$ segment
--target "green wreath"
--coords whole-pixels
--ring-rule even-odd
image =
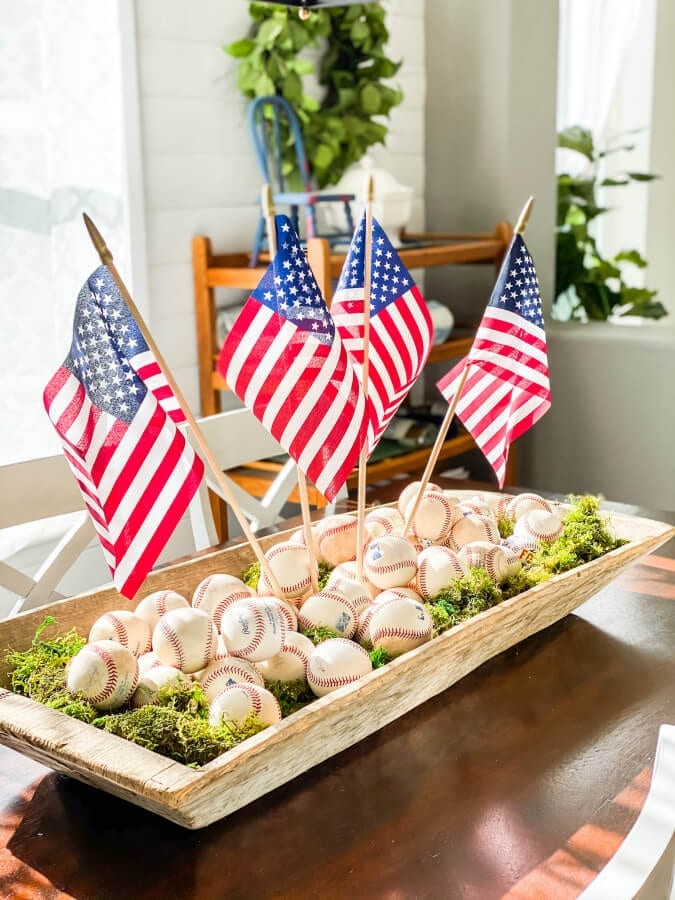
[[[231,56],[241,59],[237,73],[238,85],[243,95],[249,98],[274,94],[282,95],[293,107],[300,121],[310,168],[320,187],[337,183],[347,168],[360,159],[371,145],[384,142],[388,127],[378,120],[403,100],[402,92],[383,82],[398,72],[401,64],[388,58],[383,50],[390,36],[385,24],[385,10],[378,4],[360,4],[314,11],[305,21],[299,18],[297,10],[254,2],[249,5],[252,24],[250,36],[223,47]],[[318,76],[325,93],[321,102],[304,92],[303,77],[316,71],[312,62],[297,55],[306,48],[317,45],[325,39],[325,51],[321,57]],[[291,146],[284,154],[283,170],[293,186],[296,161]]]

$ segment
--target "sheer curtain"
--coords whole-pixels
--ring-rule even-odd
[[[85,278],[99,262],[82,225],[81,214],[85,209],[101,229],[123,272],[130,272],[121,53],[121,4],[116,0],[24,0],[0,5],[0,293],[0,392],[2,416],[0,431],[0,464],[60,452],[42,406],[42,388],[68,350],[76,294]]]

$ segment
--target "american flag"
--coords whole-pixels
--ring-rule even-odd
[[[127,598],[133,597],[161,553],[197,489],[203,474],[203,464],[174,423],[185,419],[175,397],[107,268],[101,265],[89,278],[78,295],[70,353],[44,389],[44,406],[61,439],[63,450],[83,494],[118,591]]]
[[[286,216],[276,216],[279,250],[259,284],[247,301],[228,334],[221,350],[218,368],[230,387],[329,500],[334,499],[358,460],[364,433],[365,404],[356,373],[310,269],[290,221]]]
[[[377,221],[373,219],[370,309],[368,400],[368,451],[372,452],[383,432],[423,368],[432,343],[433,327],[424,299],[398,254]],[[365,215],[354,235],[331,306],[331,315],[361,378],[364,355],[364,322],[365,242],[366,232]]]
[[[510,443],[530,428],[547,412],[551,404],[546,342],[539,285],[533,262],[522,237],[516,234],[504,260],[494,289],[468,356],[436,384],[447,401],[454,397],[465,365],[470,362],[471,367],[456,409],[457,414],[484,454],[497,475],[499,486],[503,486]]]

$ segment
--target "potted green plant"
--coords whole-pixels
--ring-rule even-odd
[[[398,71],[401,64],[388,58],[385,49],[389,35],[385,22],[385,9],[378,4],[360,4],[316,10],[306,19],[299,18],[297,10],[254,2],[250,6],[251,26],[249,35],[224,47],[226,52],[240,60],[237,75],[239,90],[248,98],[278,93],[291,103],[300,121],[309,165],[319,187],[337,183],[345,171],[362,157],[370,146],[384,142],[388,128],[382,120],[403,98],[402,93],[386,82]],[[324,94],[320,101],[307,91],[307,76],[317,77]],[[284,175],[292,181],[295,159],[290,146],[284,161]],[[304,50],[320,47],[319,71]]]
[[[631,267],[646,268],[647,262],[636,249],[624,250],[611,257],[603,256],[593,233],[593,226],[597,218],[608,213],[610,208],[600,205],[597,198],[598,188],[617,188],[633,182],[650,182],[659,176],[641,172],[627,172],[615,177],[600,176],[600,170],[605,157],[620,150],[632,150],[634,146],[623,144],[610,146],[600,150],[596,149],[591,131],[575,125],[558,133],[558,146],[582,154],[589,162],[589,172],[580,175],[560,174],[557,180],[558,191],[556,265],[556,301],[553,311],[556,318],[591,320],[605,320],[617,316],[638,316],[657,319],[668,314],[656,297],[656,291],[630,285],[627,277]]]

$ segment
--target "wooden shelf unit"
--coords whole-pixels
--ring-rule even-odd
[[[219,287],[247,290],[255,288],[264,274],[270,258],[263,254],[257,267],[250,267],[250,257],[247,253],[213,254],[210,238],[196,235],[192,241],[196,323],[198,348],[201,415],[213,415],[221,410],[220,392],[229,388],[216,369],[218,356],[216,314],[214,290]],[[463,264],[493,265],[498,270],[511,239],[512,229],[508,223],[499,222],[491,234],[403,233],[401,246],[397,249],[403,263],[410,269]],[[322,239],[310,239],[307,245],[308,260],[328,304],[332,298],[332,282],[339,277],[345,258],[344,254],[331,252],[328,242]],[[422,471],[428,457],[428,447],[370,464],[368,468],[369,481],[385,479],[401,473]],[[462,334],[431,348],[428,362],[437,362],[461,358],[468,353],[472,342],[472,334]],[[438,460],[448,460],[474,448],[475,444],[469,434],[462,434],[445,442]],[[236,479],[248,490],[255,489],[255,477],[241,473]],[[515,475],[515,456],[512,451],[507,469],[506,484],[512,483]],[[269,478],[269,463],[257,469],[262,479]],[[350,488],[356,485],[356,470],[347,482]]]

